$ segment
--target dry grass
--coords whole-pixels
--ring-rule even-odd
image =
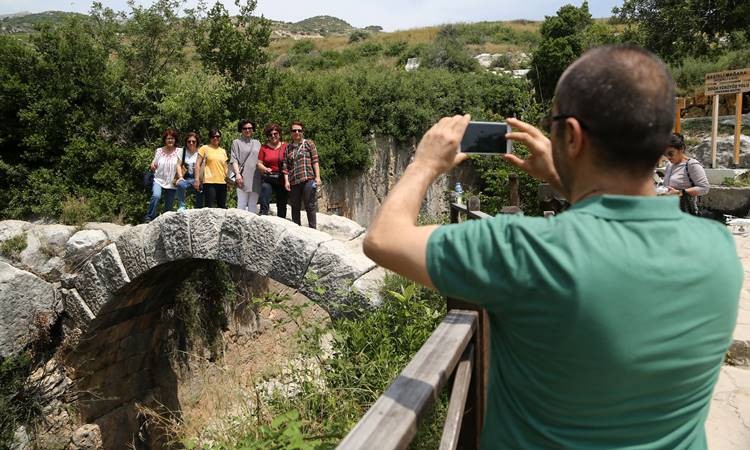
[[[297,360],[302,350],[298,338],[300,330],[292,316],[284,312],[284,308],[302,307],[299,321],[311,327],[325,325],[330,322],[327,313],[301,295],[296,294],[283,301],[283,306],[262,306],[260,313],[264,326],[256,336],[224,335],[225,344],[223,358],[216,362],[211,362],[197,355],[190,355],[190,377],[181,383],[178,394],[182,410],[182,423],[171,423],[170,435],[194,442],[231,442],[232,438],[242,434],[240,429],[262,422],[270,413],[263,407],[261,382],[278,377],[286,371],[291,361]],[[271,289],[284,295],[290,293],[278,284]]]

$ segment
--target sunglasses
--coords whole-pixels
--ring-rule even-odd
[[[551,131],[551,126],[553,122],[570,118],[573,118],[577,120],[581,128],[585,130],[589,130],[589,127],[575,115],[565,114],[551,115],[553,114],[549,113],[541,118],[538,124],[540,129],[549,134]]]
[[[272,132],[267,134],[267,136],[278,136],[281,134],[278,132],[274,131]]]
[[[188,140],[187,143],[189,144],[193,143],[191,144],[197,144],[197,141],[195,140]]]
[[[252,127],[243,127],[242,130],[245,131],[251,131],[255,129]]]
[[[220,136],[222,135],[213,135],[215,136],[210,136],[211,139],[217,138],[217,139],[222,137]]]
[[[292,134],[293,133],[297,132],[301,133],[304,131],[301,129],[291,129]]]

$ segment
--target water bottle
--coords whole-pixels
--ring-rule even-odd
[[[454,190],[454,195],[455,203],[461,205],[459,204],[463,204],[463,190],[462,186],[460,182],[456,182]]]

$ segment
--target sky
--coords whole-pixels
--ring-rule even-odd
[[[361,28],[371,25],[380,25],[386,32],[449,23],[523,19],[534,20],[543,20],[545,16],[554,15],[560,7],[566,4],[581,5],[584,0],[429,0],[383,0],[366,2],[353,0],[258,0],[256,14],[275,20],[295,22],[317,15],[330,15],[345,20],[355,27]],[[51,10],[73,11],[87,13],[92,5],[92,0],[0,0],[0,15],[22,12],[36,13]],[[613,7],[622,5],[623,0],[590,0],[589,8],[594,18],[609,17]],[[127,0],[99,0],[103,5],[119,11],[128,11]],[[233,0],[221,0],[229,11],[238,11]],[[194,7],[198,0],[186,0],[187,7]],[[152,3],[147,0],[135,0],[139,4],[146,6]],[[207,0],[208,5],[213,5],[216,0]]]

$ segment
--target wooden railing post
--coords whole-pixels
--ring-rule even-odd
[[[456,299],[446,298],[448,311],[457,309],[477,311],[478,315],[477,328],[472,340],[474,350],[472,369],[472,376],[466,403],[466,407],[457,448],[467,450],[479,449],[481,433],[484,421],[489,362],[489,324],[486,311],[479,306]],[[452,204],[451,209],[451,223],[457,223],[459,212],[464,210],[470,219],[474,214],[469,213],[469,208],[464,209],[461,205]]]

